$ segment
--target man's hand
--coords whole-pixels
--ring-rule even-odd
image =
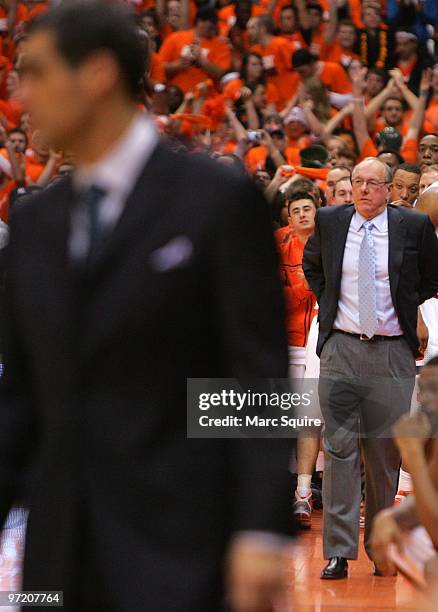
[[[286,601],[285,559],[282,550],[274,552],[268,549],[264,551],[249,541],[237,539],[232,545],[227,559],[226,576],[227,599],[232,612],[275,612],[286,612]]]
[[[409,461],[413,454],[420,450],[423,452],[425,442],[431,437],[431,425],[427,416],[422,412],[418,412],[412,416],[408,415],[401,417],[393,427],[394,441],[399,449],[402,456],[403,463],[409,468]]]
[[[186,70],[192,66],[192,62],[189,58],[185,57],[181,57],[176,60],[170,63],[174,72],[181,72]]]
[[[419,87],[420,92],[429,92],[430,89],[432,85],[432,78],[433,72],[431,68],[426,68],[422,73],[421,77],[420,88]]]
[[[402,541],[402,531],[398,525],[393,515],[393,509],[389,508],[378,513],[374,519],[372,528],[370,544],[372,556],[373,560],[380,572],[385,575],[393,575],[396,569],[388,556],[388,549],[391,544],[395,545],[400,549]]]
[[[278,167],[272,180],[272,184],[280,186],[289,180],[295,173],[295,169],[292,165],[284,164]]]
[[[356,97],[360,97],[363,95],[365,80],[367,72],[367,68],[363,67],[356,67],[354,64],[349,71],[349,76],[352,83],[353,95]]]
[[[395,85],[400,89],[402,89],[405,85],[405,81],[402,73],[398,68],[394,68],[388,71],[390,76],[393,80]]]
[[[429,337],[429,332],[427,327],[420,313],[418,317],[417,328],[417,335],[419,339],[420,344],[419,345],[419,351],[423,356],[427,348]]]

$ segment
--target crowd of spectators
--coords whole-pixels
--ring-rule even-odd
[[[162,135],[174,148],[209,154],[241,173],[248,172],[263,189],[269,186],[275,224],[282,226],[281,203],[275,201],[282,184],[304,175],[325,192],[327,171],[340,166],[350,169],[363,158],[376,155],[394,168],[402,163],[429,165],[438,164],[438,137],[426,135],[438,133],[438,50],[437,41],[438,5],[432,0],[325,0],[317,1],[290,0],[216,0],[126,0],[136,12],[151,54],[150,66],[139,93],[139,106],[149,109]],[[66,152],[51,152],[19,101],[20,59],[24,51],[27,25],[52,4],[42,0],[1,0],[0,9],[0,220],[6,224],[18,188],[44,188],[56,177],[70,171],[73,162]],[[320,203],[326,205],[327,192]]]

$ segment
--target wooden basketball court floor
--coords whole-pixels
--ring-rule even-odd
[[[322,511],[314,511],[311,530],[300,532],[300,537],[296,542],[291,555],[291,592],[292,610],[300,612],[379,612],[424,610],[425,601],[404,577],[373,577],[373,565],[369,560],[363,548],[363,530],[361,530],[361,546],[359,560],[349,562],[349,579],[334,581],[320,580],[319,575],[325,564],[322,553]]]
[[[379,578],[372,575],[373,566],[366,556],[361,542],[360,559],[349,564],[349,579],[337,581],[323,581],[319,579],[320,572],[325,563],[322,556],[322,511],[314,511],[312,528],[308,531],[303,531],[293,547],[290,562],[290,578],[291,612],[380,612],[418,610],[429,612],[429,607],[424,608],[424,601],[403,576],[387,578]],[[4,529],[0,549],[0,590],[19,590],[20,584],[23,549],[23,529]],[[17,608],[1,607],[2,612],[15,612]]]

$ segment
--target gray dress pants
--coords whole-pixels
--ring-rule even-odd
[[[400,456],[391,437],[391,426],[404,414],[409,412],[415,377],[415,359],[403,336],[367,341],[334,330],[323,348],[320,363],[319,399],[325,423],[323,435],[325,463],[323,485],[324,524],[323,529],[323,550],[325,560],[337,555],[349,559],[356,559],[358,555],[359,535],[359,518],[361,497],[360,448],[362,447],[365,469],[365,549],[370,557],[369,541],[373,517],[382,509],[392,505],[396,492],[400,463]]]

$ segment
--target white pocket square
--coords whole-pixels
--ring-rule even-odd
[[[169,271],[186,266],[192,259],[193,255],[193,245],[187,236],[178,236],[169,241],[168,243],[156,250],[151,254],[149,259],[151,267],[155,272],[164,272]]]

